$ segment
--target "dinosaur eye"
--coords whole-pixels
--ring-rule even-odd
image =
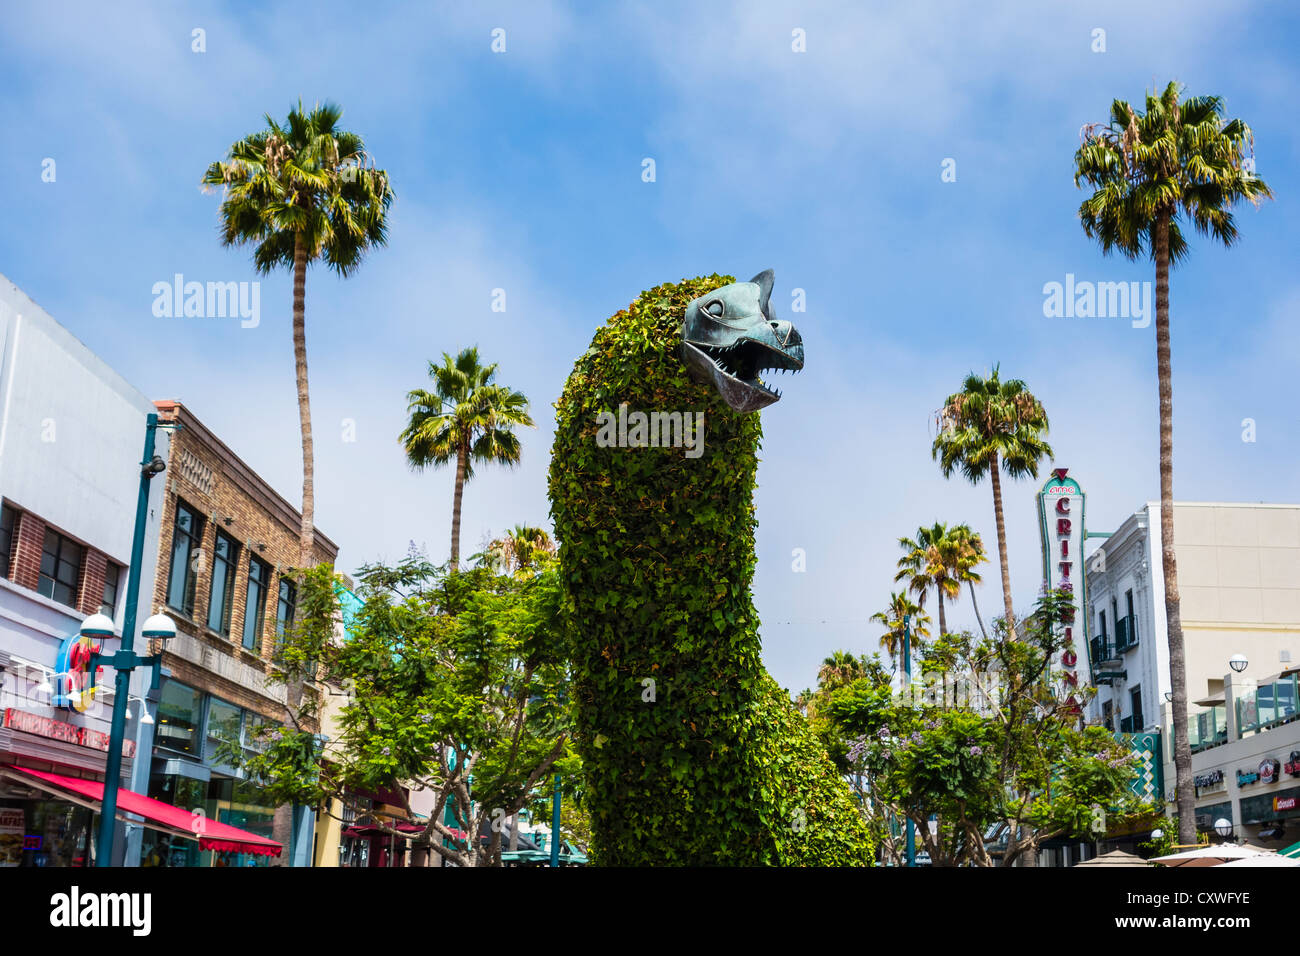
[[[713,317],[720,318],[724,315],[725,307],[723,303],[719,300],[713,300],[705,305],[704,310]]]

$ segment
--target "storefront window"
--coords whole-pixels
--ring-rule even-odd
[[[234,705],[212,696],[209,705],[207,733],[208,743],[207,760],[219,760],[219,749],[223,742],[235,747],[239,746],[240,741],[242,709]]]
[[[12,800],[0,798],[0,868],[19,867],[78,867],[94,865],[95,825],[99,817],[89,809],[63,801],[39,799]]]
[[[201,719],[201,694],[194,689],[170,680],[164,686],[158,708],[155,731],[155,745],[188,754],[198,755],[198,736]]]
[[[1214,831],[1216,822],[1221,819],[1233,820],[1232,802],[1223,802],[1209,806],[1196,808],[1196,822],[1198,831]]]
[[[248,710],[245,717],[243,745],[248,749],[256,751],[261,751],[265,749],[267,742],[262,736],[264,730],[280,726],[277,722]]]
[[[1240,805],[1242,823],[1253,824],[1293,819],[1300,816],[1300,789],[1293,788],[1271,792],[1266,795],[1260,795],[1241,798]]]

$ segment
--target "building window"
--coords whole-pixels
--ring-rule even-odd
[[[16,523],[16,511],[6,504],[1,504],[0,509],[0,577],[8,579],[10,570],[10,558],[13,541],[13,534]]]
[[[80,545],[51,529],[47,529],[42,554],[38,587],[39,593],[69,607],[76,607],[77,582],[84,550]]]
[[[1130,694],[1133,732],[1139,732],[1145,724],[1143,710],[1142,698],[1140,686],[1136,686],[1131,689]]]
[[[1114,732],[1113,707],[1112,701],[1108,700],[1103,702],[1102,707],[1102,712],[1103,724],[1107,730]]]
[[[219,751],[223,743],[230,747],[238,747],[240,743],[242,710],[237,706],[215,697],[209,697],[206,737],[208,741],[207,760],[218,763]]]
[[[111,618],[115,618],[119,584],[120,583],[121,567],[108,561],[105,571],[105,577],[100,612]]]
[[[193,617],[197,576],[196,565],[201,548],[202,520],[190,507],[178,499],[174,524],[167,601],[168,605],[189,617]]]
[[[276,629],[277,645],[284,642],[286,632],[293,623],[296,604],[296,591],[292,582],[282,577],[279,587],[279,594],[277,606]]]
[[[1106,613],[1104,610],[1099,612],[1099,634],[1104,644],[1107,639],[1107,628]]]
[[[230,636],[231,616],[234,593],[235,559],[238,546],[227,536],[218,532],[215,537],[211,594],[207,621],[209,628],[225,636]]]
[[[243,734],[243,745],[248,751],[261,752],[265,750],[268,742],[263,735],[270,732],[268,728],[274,728],[280,726],[277,722],[247,709],[244,713]]]
[[[156,746],[198,756],[198,736],[202,712],[202,696],[199,691],[169,679],[164,685],[158,706],[155,733]]]
[[[264,622],[264,612],[270,577],[270,567],[264,562],[250,555],[248,570],[248,579],[242,643],[246,649],[258,651]]]

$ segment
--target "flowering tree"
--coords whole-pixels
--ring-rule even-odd
[[[968,633],[941,637],[924,651],[920,691],[900,698],[885,684],[864,679],[832,693],[819,712],[851,742],[846,755],[846,768],[865,777],[865,811],[882,823],[890,818],[911,819],[933,865],[1035,865],[1039,846],[1055,837],[1095,838],[1112,823],[1153,810],[1127,793],[1135,757],[1103,727],[1079,727],[1077,694],[1051,666],[1066,646],[1060,626],[1073,611],[1068,591],[1045,592],[1031,616],[1017,626],[1018,639],[1008,639],[1004,621],[996,622],[992,639],[978,640]],[[897,838],[881,842],[895,862],[901,851]]]

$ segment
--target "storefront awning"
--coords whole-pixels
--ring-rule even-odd
[[[280,856],[283,844],[247,831],[208,818],[196,817],[185,809],[121,788],[117,796],[117,810],[143,817],[159,828],[188,839],[197,839],[201,849],[222,852],[240,852],[266,856]],[[17,772],[43,782],[42,790],[54,788],[76,794],[97,804],[103,803],[104,783],[22,767],[5,765],[4,769]]]

